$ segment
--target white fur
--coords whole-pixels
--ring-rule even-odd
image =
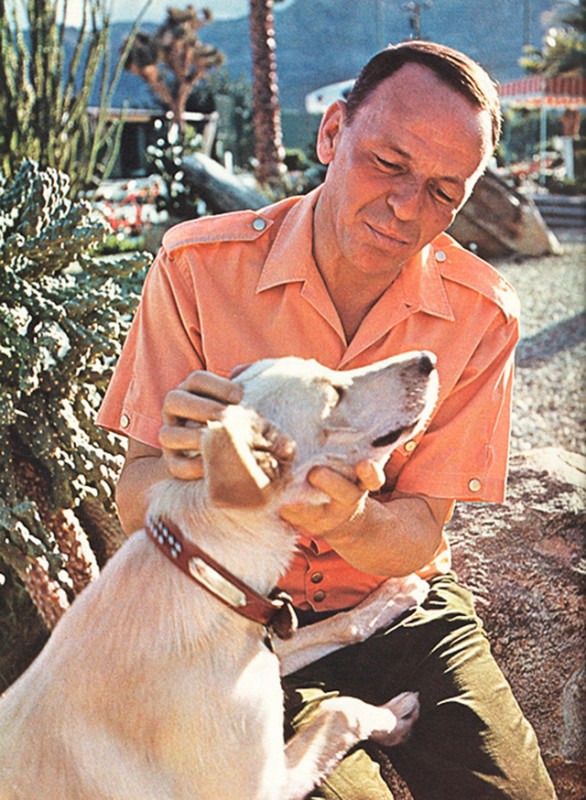
[[[185,576],[139,530],[109,562],[98,579],[79,596],[57,626],[41,655],[0,700],[0,800],[104,800],[112,797],[139,800],[301,800],[355,743],[370,736],[390,746],[404,739],[417,715],[417,698],[411,694],[400,695],[378,709],[352,697],[324,700],[311,723],[284,745],[282,697],[277,657],[265,646],[265,629],[222,605]],[[393,429],[404,429],[400,442],[425,420],[435,399],[435,373],[426,376],[417,365],[421,354],[411,354],[362,370],[336,373],[315,363],[292,359],[260,362],[239,376],[245,392],[243,407],[229,407],[223,430],[208,429],[205,448],[206,480],[195,482],[167,481],[156,487],[151,512],[168,516],[204,550],[260,593],[267,594],[286,569],[295,547],[295,534],[275,513],[280,502],[309,493],[305,477],[311,465],[321,461],[350,474],[352,465],[365,456],[386,458],[393,447],[373,448],[372,441]],[[363,639],[423,597],[426,585],[414,578],[390,581],[356,609],[300,631],[292,641],[281,645],[284,673],[351,642]],[[220,506],[210,498],[225,488],[218,471],[244,476],[243,497],[248,489],[262,499],[261,505]],[[263,444],[255,455],[258,422],[265,417],[269,432],[277,432],[273,447],[280,474],[263,481]],[[291,464],[287,446],[294,440],[297,454]]]

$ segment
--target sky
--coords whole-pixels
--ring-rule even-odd
[[[249,9],[249,0],[191,0],[191,4],[198,9],[205,7],[210,8],[215,19],[242,17],[247,14]],[[134,20],[146,1],[136,0],[107,0],[106,4],[110,9],[112,21]],[[144,20],[162,23],[168,6],[185,7],[189,2],[173,0],[152,0],[145,14]],[[73,25],[79,24],[84,0],[68,0],[68,22]],[[290,4],[296,0],[287,0],[279,5],[279,10]]]

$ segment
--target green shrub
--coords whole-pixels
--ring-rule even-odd
[[[112,97],[122,71],[124,55],[112,72],[109,46],[110,22],[106,0],[81,0],[82,22],[77,32],[64,26],[68,0],[0,0],[0,157],[0,168],[6,177],[13,177],[23,159],[34,159],[43,167],[51,167],[69,174],[73,194],[95,186],[110,173],[117,155],[123,120],[112,123],[109,114]],[[90,98],[97,93],[100,97],[91,119],[88,113]],[[131,48],[138,27],[139,17],[128,39],[126,52]],[[71,42],[72,48],[65,48],[66,42]]]
[[[90,204],[68,200],[69,182],[65,175],[30,162],[24,163],[12,181],[0,180],[0,556],[3,572],[11,571],[10,580],[4,580],[3,593],[15,586],[14,576],[24,586],[46,626],[51,629],[75,596],[99,571],[100,566],[124,539],[113,505],[113,488],[122,458],[121,444],[114,436],[94,427],[94,417],[134,312],[149,256],[141,253],[119,256],[96,256],[93,248],[107,236],[106,224],[92,212]],[[14,609],[22,605],[3,596],[0,605]],[[6,628],[0,631],[0,639],[8,638]],[[1,624],[10,626],[10,615]]]

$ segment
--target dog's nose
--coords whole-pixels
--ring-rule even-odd
[[[429,351],[423,351],[420,358],[418,366],[421,373],[428,375],[435,369],[437,361],[435,354]]]

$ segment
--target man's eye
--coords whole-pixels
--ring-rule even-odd
[[[380,165],[389,170],[396,171],[400,170],[401,166],[395,162],[391,162],[377,155],[377,160]]]
[[[444,203],[451,204],[455,204],[454,198],[449,194],[439,187],[434,187],[432,191],[439,200]]]

